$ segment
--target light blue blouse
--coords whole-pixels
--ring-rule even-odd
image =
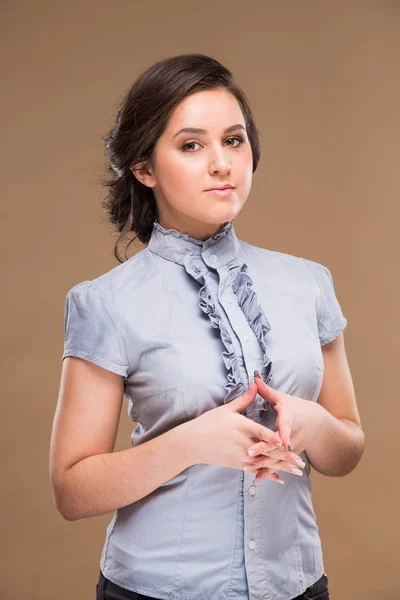
[[[321,389],[324,367],[321,346],[333,340],[346,326],[328,268],[311,260],[258,247],[237,239],[232,221],[226,222],[221,231],[204,242],[154,223],[150,243],[134,256],[99,277],[76,284],[66,295],[63,357],[78,356],[123,376],[130,418],[137,423],[130,438],[134,447],[243,394],[255,369],[274,389],[315,402]],[[106,577],[123,588],[156,598],[174,600],[292,600],[324,574],[322,547],[312,503],[311,466],[305,451],[301,455],[306,465],[302,477],[280,471],[284,485],[265,479],[254,485],[254,475],[238,469],[196,463],[139,501],[116,510],[108,526],[99,566]],[[276,412],[260,395],[243,414],[275,431]]]

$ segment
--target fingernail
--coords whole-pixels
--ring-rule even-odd
[[[292,451],[292,447],[291,443],[289,443],[288,448],[290,452]]]
[[[275,481],[279,483],[284,484],[284,479],[283,481],[277,473],[274,473],[272,476],[274,480]]]
[[[254,456],[256,455],[256,451],[252,450],[248,450],[248,455],[250,456]]]
[[[283,451],[286,450],[285,446],[283,444],[281,447],[281,451],[282,449]]]
[[[303,474],[303,472],[297,468],[295,467],[294,467],[290,469],[291,473],[296,474],[294,475],[302,476]]]
[[[260,377],[258,370],[254,370],[254,378],[259,377]]]
[[[250,380],[250,386],[249,386],[250,388],[254,386],[255,384],[255,379],[253,376]]]

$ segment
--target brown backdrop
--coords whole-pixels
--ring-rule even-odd
[[[117,102],[139,72],[156,59],[187,51],[211,54],[231,68],[250,99],[262,137],[262,156],[247,203],[234,225],[239,237],[253,244],[313,259],[328,266],[333,274],[336,291],[348,324],[344,336],[366,440],[366,448],[361,464],[346,478],[327,478],[313,471],[314,499],[333,600],[400,599],[398,541],[400,536],[398,468],[399,372],[399,271],[400,1],[218,2],[96,0],[61,2],[1,2],[2,120],[1,164],[3,168],[2,223],[2,395],[3,519],[2,596],[7,599],[94,600],[102,544],[111,515],[67,523],[53,506],[49,474],[49,445],[61,371],[64,298],[69,288],[83,280],[93,278],[117,265],[111,251],[114,236],[99,206],[103,192],[97,182],[104,160],[102,136],[110,125]],[[129,421],[125,399],[116,449],[128,448],[133,424]]]

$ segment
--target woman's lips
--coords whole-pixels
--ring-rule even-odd
[[[224,197],[228,196],[233,192],[235,188],[226,188],[224,189],[214,189],[206,190],[206,192],[215,194],[216,195],[220,197]]]

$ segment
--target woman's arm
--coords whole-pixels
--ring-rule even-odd
[[[180,473],[191,465],[186,450],[188,440],[186,436],[186,422],[151,440],[135,447],[120,451],[90,456],[80,461],[65,472],[58,487],[57,507],[66,520],[75,520],[100,515],[130,504],[144,497]]]
[[[193,464],[188,452],[189,440],[188,421],[141,445],[113,453],[123,399],[123,377],[77,357],[68,357],[64,359],[59,398],[52,431],[50,458],[50,471],[54,502],[61,515],[69,521],[100,515],[130,504],[147,495]]]
[[[324,362],[324,378],[320,394],[317,402],[314,406],[316,414],[314,429],[314,439],[306,448],[307,455],[313,468],[322,474],[330,476],[344,476],[353,470],[359,462],[364,451],[365,439],[357,406],[354,388],[345,350],[343,333],[342,332],[331,342],[322,347]]]
[[[333,415],[320,405],[316,403],[315,408],[320,414],[315,440],[307,447],[306,452],[312,467],[321,474],[329,476],[343,476],[349,473],[356,467],[360,460],[364,451],[365,437],[362,428],[354,422],[346,419],[338,418]]]

